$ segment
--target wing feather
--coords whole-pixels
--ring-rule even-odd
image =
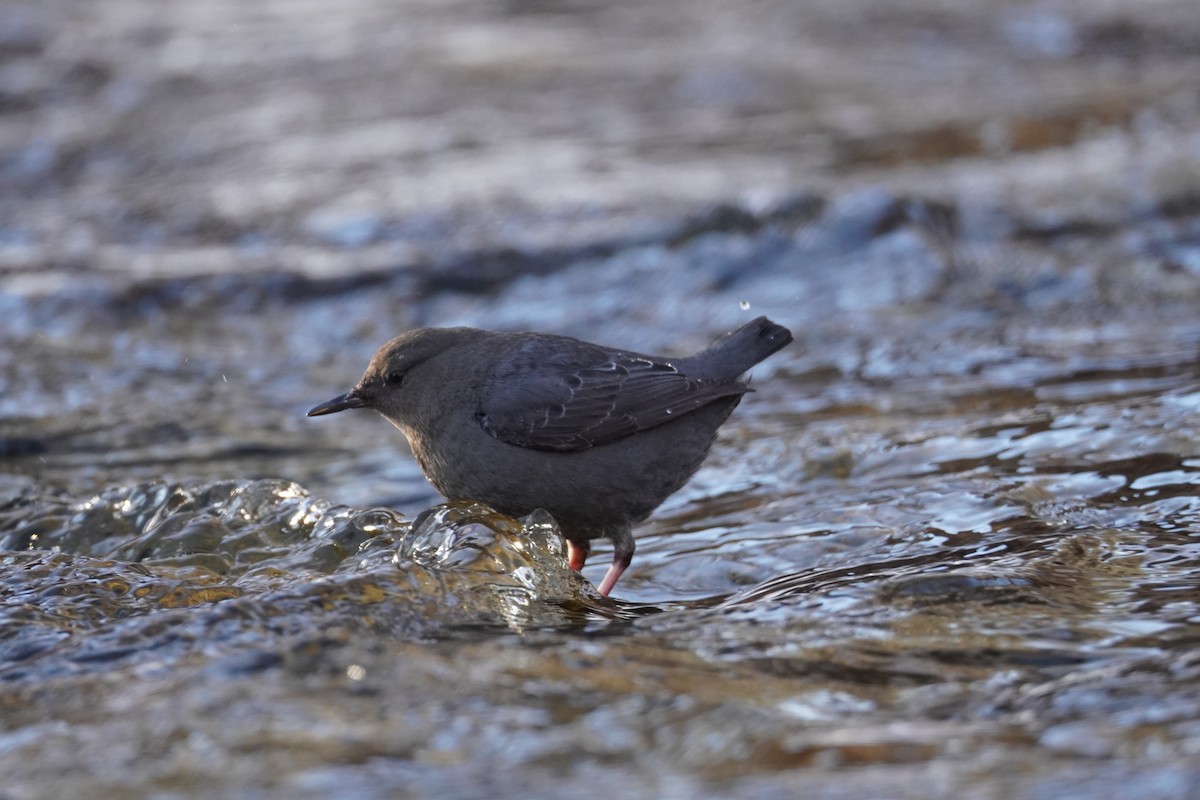
[[[595,348],[584,349],[568,358],[558,354],[549,359],[538,360],[536,351],[519,350],[497,368],[483,389],[477,419],[488,433],[510,444],[535,449],[568,452],[606,444],[665,423],[719,399],[745,393],[751,389],[739,381],[707,381],[691,379],[668,360]]]

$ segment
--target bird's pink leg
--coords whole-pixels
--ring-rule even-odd
[[[570,568],[575,571],[581,571],[590,552],[590,545],[586,542],[580,544],[568,539],[567,545],[569,564]]]
[[[603,596],[607,597],[614,587],[623,573],[632,561],[633,551],[626,552],[618,549],[601,583],[598,588],[598,592]]]

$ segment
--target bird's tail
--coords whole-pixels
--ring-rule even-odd
[[[786,328],[773,322],[763,315],[727,334],[700,353],[685,360],[687,366],[683,371],[692,378],[714,380],[733,380],[788,344],[793,340],[791,332]]]

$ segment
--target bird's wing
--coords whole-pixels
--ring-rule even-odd
[[[688,378],[667,360],[594,348],[564,356],[556,355],[540,360],[537,352],[517,352],[501,363],[484,386],[476,419],[489,434],[510,444],[533,449],[568,452],[606,444],[675,419],[720,398],[743,394],[751,389],[738,381],[701,381]]]

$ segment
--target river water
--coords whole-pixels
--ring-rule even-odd
[[[1195,797],[1200,783],[1200,158],[1195,19],[1184,2],[1135,12],[1087,2],[1070,12],[1005,4],[937,10],[927,3],[674,8],[677,16],[580,4],[386,6],[362,0],[338,16],[288,4],[33,5],[4,11],[4,188],[0,254],[0,747],[5,797],[830,797]],[[400,435],[373,413],[306,419],[305,409],[352,386],[377,345],[409,326],[439,324],[553,331],[646,352],[685,353],[760,313],[792,328],[796,342],[763,364],[700,473],[637,531],[638,556],[609,601],[594,592],[609,552],[601,545],[582,576],[570,572],[554,520],[541,512],[517,521],[470,503],[445,504],[424,481]]]

